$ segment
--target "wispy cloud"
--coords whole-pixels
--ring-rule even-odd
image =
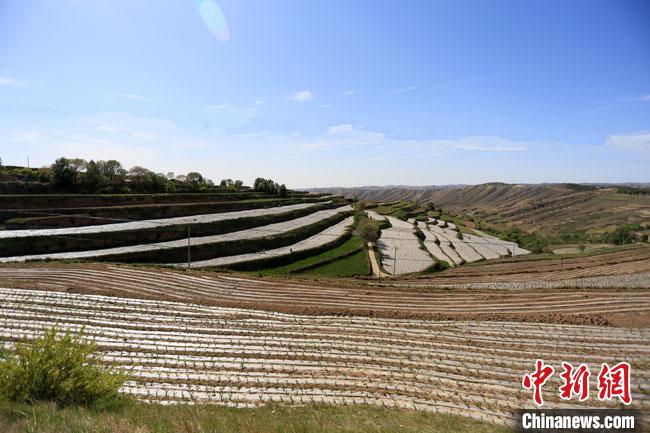
[[[334,151],[355,148],[357,153],[361,153],[365,159],[386,159],[419,158],[436,157],[465,151],[492,152],[504,153],[525,151],[530,147],[549,143],[538,141],[515,141],[495,136],[469,136],[459,139],[407,139],[385,134],[381,132],[359,129],[348,123],[329,126],[321,136],[292,142],[288,152],[295,153]]]
[[[326,109],[332,108],[331,107],[331,105],[329,104],[325,104],[321,105],[321,108]]]
[[[231,105],[228,103],[222,103],[224,104],[212,105],[211,105],[206,108],[210,111],[221,111],[226,109],[230,107]]]
[[[404,88],[396,89],[394,92],[394,94],[399,94],[413,91],[417,89],[417,87],[415,86],[409,86]]]
[[[268,136],[270,134],[266,131],[262,131],[258,132],[242,133],[236,134],[231,135],[236,138],[256,138]]]
[[[636,98],[637,101],[646,102],[650,102],[650,94],[644,94],[646,95],[642,95]]]
[[[495,152],[505,152],[522,151],[527,149],[529,143],[511,141],[500,137],[492,136],[470,136],[457,141],[452,141],[451,147],[455,149],[460,149],[470,151]]]
[[[355,94],[356,92],[355,90],[351,89],[350,90],[346,90],[343,94],[346,96],[350,96]]]
[[[316,95],[311,91],[309,90],[300,90],[289,96],[288,99],[289,99],[296,102],[306,102],[310,101],[315,98]]]
[[[135,146],[131,144],[124,144],[120,142],[86,134],[75,134],[68,138],[60,140],[52,141],[51,145],[56,148],[62,154],[89,159],[115,159],[123,161],[142,160],[154,158],[158,155],[157,151],[151,148],[143,146]]]
[[[4,75],[0,75],[0,86],[15,86],[19,85],[19,81],[13,78]]]
[[[354,127],[350,124],[337,124],[339,125],[334,125],[327,128],[326,133],[329,135],[338,134],[352,131]]]
[[[618,134],[609,136],[605,144],[611,146],[622,149],[646,152],[650,152],[650,132],[640,132],[642,133],[622,134]]]
[[[30,130],[20,130],[18,131],[14,131],[10,133],[6,140],[8,143],[23,144],[31,143],[40,142],[48,138],[43,134],[38,131]]]
[[[137,94],[128,93],[124,93],[118,96],[122,97],[121,98],[132,101],[141,102],[154,102],[154,100],[150,98]]]

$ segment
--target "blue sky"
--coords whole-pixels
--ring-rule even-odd
[[[193,0],[0,0],[0,156],[6,164],[24,164],[28,156],[33,166],[49,164],[58,156],[121,160],[127,167],[139,164],[163,173],[197,170],[214,179],[240,178],[249,183],[257,176],[271,177],[292,187],[503,182],[650,182],[650,3],[643,0],[447,1],[325,0],[216,0],[225,20],[220,22],[214,3]]]

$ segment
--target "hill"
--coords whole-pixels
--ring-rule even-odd
[[[379,202],[391,202],[399,200],[415,201],[420,204],[431,204],[451,212],[464,215],[475,221],[498,228],[519,229],[528,233],[534,232],[547,237],[571,239],[596,238],[627,224],[646,231],[650,221],[650,196],[647,189],[626,185],[540,184],[515,184],[489,183],[469,186],[394,187],[372,188],[329,188],[312,190]]]

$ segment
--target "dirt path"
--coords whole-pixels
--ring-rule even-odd
[[[391,277],[391,275],[382,272],[380,267],[378,263],[374,248],[374,244],[372,242],[368,242],[368,252],[370,260],[372,271],[372,276],[380,278],[385,277]]]

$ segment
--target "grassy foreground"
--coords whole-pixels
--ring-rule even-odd
[[[452,432],[457,433],[508,432],[512,430],[461,417],[402,410],[367,407],[307,406],[299,407],[277,406],[266,406],[256,409],[231,409],[214,406],[164,406],[133,403],[109,412],[94,411],[77,407],[59,408],[53,404],[38,404],[34,405],[0,402],[0,430],[4,433],[56,433],[60,432],[73,433],[259,433],[276,432],[307,433],[366,432],[433,433]]]

